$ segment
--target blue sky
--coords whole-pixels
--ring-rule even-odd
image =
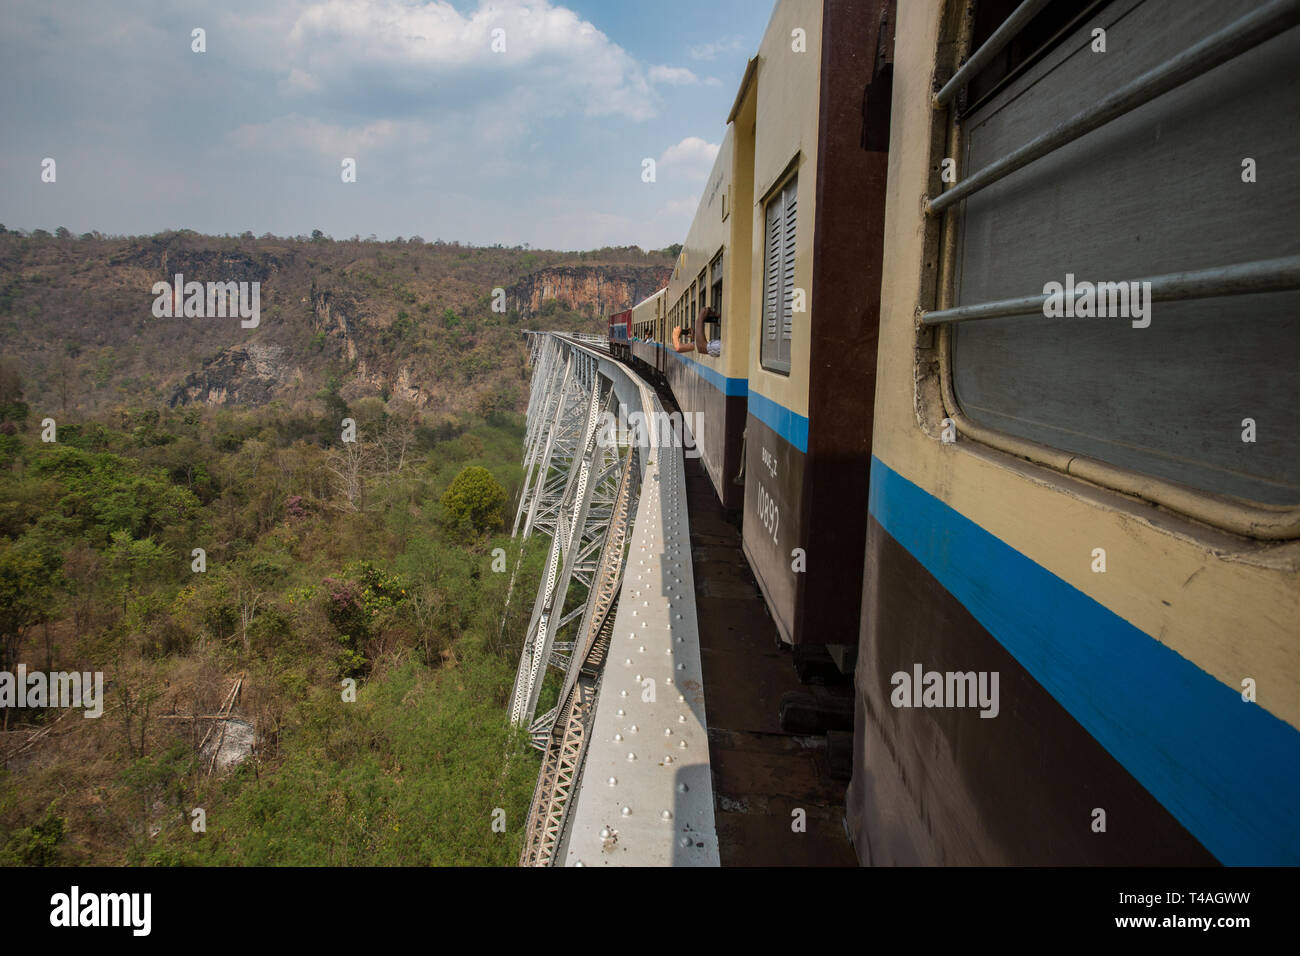
[[[210,233],[305,234],[317,227],[336,237],[399,236],[569,249],[629,244],[658,248],[685,237],[748,56],[756,49],[772,10],[768,0],[168,0],[6,0],[5,30],[0,31],[0,222],[9,227],[140,234],[181,227]],[[344,184],[340,175],[343,157],[356,158],[357,182]],[[191,30],[205,29],[207,53],[192,53]],[[656,159],[656,183],[641,182],[642,159]],[[56,160],[56,183],[40,181],[45,157]],[[491,50],[497,29],[504,30],[504,53]]]

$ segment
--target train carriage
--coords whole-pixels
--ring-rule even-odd
[[[628,309],[611,315],[609,319],[609,329],[608,336],[611,354],[622,360],[631,360],[631,326],[632,310]]]
[[[851,503],[865,500],[870,449],[890,105],[892,2],[788,0],[777,7],[731,113],[738,157],[752,155],[752,192],[743,199],[751,222],[743,547],[785,642],[855,645],[866,517]]]
[[[749,255],[734,256],[734,249],[750,250],[751,221],[747,209],[736,212],[736,196],[748,196],[752,188],[752,150],[736,149],[735,130],[728,126],[698,208],[666,290],[666,336],[660,348],[665,375],[719,499],[725,508],[739,510],[743,501],[741,458],[746,413],[750,278]],[[678,344],[673,343],[673,329],[678,330]]]
[[[855,766],[846,813],[861,862],[873,864],[1295,864],[1300,861],[1300,659],[1295,652],[1300,606],[1300,455],[1289,425],[1299,382],[1300,157],[1292,123],[1299,111],[1300,5],[1132,0],[1087,5],[963,1],[900,3],[861,637],[857,671]]]
[[[631,358],[641,371],[653,379],[658,379],[663,360],[656,345],[662,340],[664,289],[660,290],[633,306],[630,319],[631,349]]]

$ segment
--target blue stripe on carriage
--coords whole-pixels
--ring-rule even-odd
[[[809,419],[797,414],[772,400],[756,392],[750,391],[748,397],[748,407],[750,414],[770,428],[792,446],[796,448],[802,453],[807,453]]]
[[[656,347],[666,352],[670,357],[675,358],[684,363],[713,387],[727,396],[745,396],[748,392],[747,378],[728,378],[712,368],[691,358],[687,354],[680,353],[659,343],[654,343]]]
[[[1300,732],[1172,650],[1056,576],[872,457],[868,508],[881,526],[928,570],[1062,706],[1220,861],[1230,865],[1300,864]],[[1224,641],[1250,637],[1225,633]]]

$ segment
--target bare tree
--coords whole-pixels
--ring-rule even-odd
[[[264,594],[245,582],[239,582],[236,588],[236,599],[240,610],[242,643],[246,652],[250,649],[248,634],[248,628],[254,621],[257,607]]]
[[[414,442],[415,428],[413,419],[404,415],[391,417],[385,421],[382,434],[378,441],[379,452],[382,459],[381,472],[386,476],[402,470],[408,450]]]
[[[364,512],[367,480],[369,476],[372,455],[365,442],[358,440],[343,443],[341,447],[331,449],[327,456],[326,467],[333,476],[336,492],[343,500],[342,510],[354,512]]]

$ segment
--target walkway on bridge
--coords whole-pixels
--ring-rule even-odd
[[[744,865],[853,864],[854,856],[841,827],[843,783],[831,779],[824,736],[784,734],[777,720],[783,697],[799,688],[788,650],[780,650],[732,525],[727,523],[698,460],[684,453],[691,441],[650,386],[609,354],[603,340],[593,336],[530,333],[534,374],[525,441],[525,477],[513,532],[525,538],[541,529],[551,539],[512,695],[511,717],[544,753],[521,856],[522,865]],[[537,715],[547,668],[564,673],[556,705]],[[706,678],[713,707],[705,712]]]

